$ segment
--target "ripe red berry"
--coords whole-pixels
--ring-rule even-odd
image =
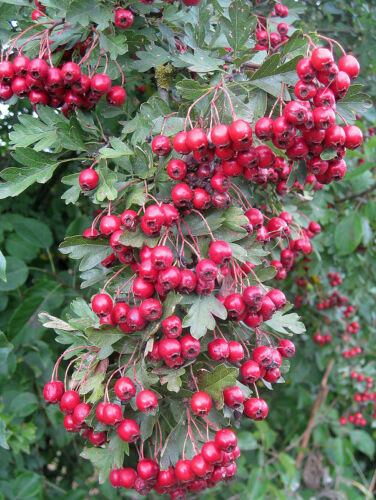
[[[109,235],[113,233],[115,231],[119,230],[121,225],[120,219],[116,216],[112,215],[107,215],[103,217],[102,217],[100,221],[100,227],[101,233],[105,235]]]
[[[239,342],[235,341],[229,341],[228,346],[229,352],[228,361],[233,363],[237,363],[243,360],[244,358],[244,349],[242,345]]]
[[[105,316],[111,313],[111,312],[113,308],[113,302],[110,296],[104,293],[100,293],[100,294],[95,295],[92,300],[92,308],[93,312],[99,316]]]
[[[229,347],[228,343],[225,339],[219,338],[212,341],[208,344],[208,353],[211,359],[215,360],[216,361],[222,361],[226,360],[229,356]]]
[[[124,88],[120,86],[113,86],[108,93],[107,92],[106,99],[107,103],[111,106],[121,106],[125,101],[127,96],[126,92]]]
[[[117,432],[120,438],[124,441],[132,443],[138,440],[140,436],[140,430],[138,425],[136,421],[129,419],[124,419],[117,428]]]
[[[160,245],[151,250],[151,260],[153,267],[159,271],[166,269],[172,265],[174,258],[173,252],[166,246]]]
[[[61,398],[64,392],[64,385],[62,382],[58,381],[53,381],[45,384],[43,391],[43,396],[46,402],[50,403],[55,404],[60,401]]]
[[[19,55],[14,58],[13,63],[13,68],[14,74],[15,76],[19,76],[25,78],[27,75],[27,71],[30,60],[25,56]]]
[[[115,425],[120,422],[121,422],[123,418],[122,414],[122,410],[120,406],[116,404],[111,403],[107,403],[109,404],[104,405],[102,415],[103,422],[107,425]]]
[[[191,467],[191,461],[182,459],[183,460],[178,460],[175,467],[175,474],[177,479],[183,483],[193,481],[195,477],[195,473],[193,471]]]
[[[70,390],[64,393],[61,397],[59,406],[61,411],[64,413],[73,413],[73,412],[75,408],[80,402],[80,397],[79,395],[76,391]]]
[[[153,139],[152,144],[152,150],[156,155],[161,156],[165,156],[169,153],[171,149],[171,145],[170,141],[168,137],[164,135],[158,135]]]
[[[255,127],[255,133],[258,138],[264,141],[270,140],[272,138],[273,134],[273,119],[268,117],[262,117],[256,122]]]
[[[333,53],[327,48],[320,47],[313,50],[311,57],[311,63],[314,69],[318,71],[322,71],[328,68],[330,64],[334,62]]]
[[[184,358],[187,359],[194,359],[199,355],[201,347],[200,341],[196,339],[191,335],[189,334],[185,334],[187,335],[182,336],[180,340],[181,349],[181,353]]]
[[[354,125],[349,125],[351,126],[347,126],[344,128],[345,136],[345,144],[344,142],[345,147],[352,150],[357,148],[362,144],[363,138],[363,134],[360,128]]]
[[[143,318],[148,321],[155,321],[159,319],[162,315],[163,310],[162,305],[157,299],[149,298],[141,302],[140,309],[140,313]]]
[[[79,430],[79,428],[78,428],[73,420],[73,416],[70,414],[66,414],[68,415],[65,415],[63,423],[64,424],[64,428],[69,432],[73,432],[72,433],[80,431]]]
[[[115,393],[118,398],[124,401],[126,401],[130,399],[135,396],[136,392],[136,388],[134,382],[128,377],[120,377],[116,382],[114,388]]]
[[[242,317],[246,311],[246,305],[242,295],[238,293],[234,293],[227,296],[224,302],[228,314],[228,318],[232,320],[239,321]]]
[[[228,176],[227,176],[222,173],[216,173],[211,179],[210,183],[212,188],[219,193],[226,193],[228,190],[230,186],[230,182]]]
[[[203,129],[198,128],[194,128],[188,132],[186,138],[186,143],[188,148],[192,151],[201,151],[207,148],[208,144],[208,139],[206,134]]]
[[[199,391],[193,395],[190,402],[191,408],[194,413],[199,416],[204,416],[208,415],[211,410],[212,406],[212,401],[210,397],[207,393],[203,391]]]
[[[203,259],[199,261],[199,262],[196,266],[196,270],[197,276],[199,280],[201,279],[202,281],[211,282],[215,280],[218,274],[218,268],[217,266],[212,260],[208,259]]]
[[[234,143],[238,143],[249,144],[252,138],[252,129],[250,125],[246,121],[242,120],[236,120],[229,126],[229,134],[231,139]]]
[[[254,420],[259,421],[264,420],[268,414],[268,405],[263,399],[259,398],[248,398],[244,403],[244,414],[248,417]]]
[[[107,433],[103,431],[101,432],[94,432],[92,429],[89,433],[89,436],[88,436],[91,443],[95,446],[99,446],[106,442],[107,438]]]
[[[338,66],[340,70],[346,72],[351,79],[355,79],[358,75],[360,70],[360,66],[358,60],[353,56],[349,54],[343,56],[339,59]]]
[[[138,394],[136,398],[136,405],[139,410],[146,413],[150,413],[150,412],[154,411],[158,404],[158,400],[156,394],[153,392],[149,390],[143,390],[138,393]]]
[[[187,207],[193,199],[193,192],[188,184],[182,182],[173,187],[171,193],[171,197],[174,205],[180,208]]]
[[[87,191],[94,190],[97,186],[99,181],[99,177],[96,171],[92,169],[85,169],[80,173],[79,178],[79,184],[82,190]]]
[[[235,434],[232,430],[228,429],[224,429],[217,431],[217,432],[215,436],[215,443],[219,449],[228,453],[234,451],[234,450],[237,445],[237,439]]]
[[[263,296],[262,290],[259,287],[255,286],[248,286],[250,287],[246,287],[243,291],[243,298],[247,306],[248,306],[248,310],[253,313],[258,312],[261,308]]]
[[[61,70],[61,73],[65,81],[65,82],[70,83],[76,82],[76,81],[80,80],[81,74],[81,70],[77,63],[72,62],[68,62],[63,65],[63,66]],[[29,67],[29,72],[30,70],[30,65]]]
[[[187,167],[186,163],[182,160],[178,159],[171,159],[167,166],[167,172],[170,178],[174,179],[175,180],[180,180],[184,179],[187,173]]]
[[[254,383],[255,382],[260,379],[261,375],[260,365],[255,361],[251,360],[248,360],[241,366],[240,373],[244,381],[248,384]]]
[[[235,386],[235,387],[228,388],[223,391],[224,400],[225,404],[231,408],[232,409],[237,409],[243,404],[244,400],[244,396],[242,391],[239,387]]]
[[[36,58],[32,60],[28,63],[27,70],[29,76],[36,80],[44,81],[46,79],[48,71],[48,66],[45,60],[40,58]]]
[[[271,363],[272,359],[272,353],[273,353],[272,349],[266,346],[259,346],[254,349],[252,356],[253,360],[261,366],[266,367]]]
[[[145,319],[141,315],[139,307],[134,307],[129,310],[129,311],[127,315],[126,325],[128,326],[130,330],[134,332],[141,331],[146,327],[147,323]]]
[[[91,406],[89,404],[85,403],[79,403],[79,404],[75,406],[72,416],[73,420],[77,427],[81,426],[84,422],[86,418],[89,414],[91,410]]]
[[[205,478],[205,477],[213,471],[213,466],[207,463],[205,459],[201,453],[192,458],[191,463],[191,467],[196,476]],[[189,490],[192,491],[192,489]]]
[[[168,338],[174,339],[179,337],[181,335],[182,331],[182,323],[179,317],[174,315],[173,315],[166,318],[162,321],[162,330],[165,336]]]
[[[109,76],[104,74],[96,74],[92,77],[90,87],[92,92],[97,95],[101,95],[106,94],[110,91],[111,87],[111,80]]]
[[[223,241],[215,241],[210,244],[209,251],[209,257],[213,262],[221,267],[228,264],[232,256],[232,251],[230,246],[227,242]]]
[[[229,128],[227,125],[223,124],[218,124],[213,127],[213,128],[210,135],[211,136],[211,140],[214,145],[221,148],[227,147],[231,142],[231,140],[229,132]]]
[[[270,298],[276,307],[277,310],[283,310],[286,305],[287,300],[285,295],[281,290],[277,289],[274,289],[269,291],[266,295]]]
[[[180,132],[174,137],[173,142],[173,146],[176,152],[181,153],[179,154],[185,155],[191,152],[190,148],[187,144],[187,133],[185,132]]]
[[[127,9],[118,9],[115,13],[114,23],[117,28],[124,29],[129,28],[133,23],[133,15],[131,11]]]

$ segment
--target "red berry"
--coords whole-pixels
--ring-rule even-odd
[[[117,28],[124,29],[129,28],[133,23],[133,15],[131,11],[126,9],[118,9],[115,13],[114,23]]]
[[[160,301],[152,298],[148,298],[141,303],[140,308],[140,313],[143,318],[148,321],[155,321],[159,319],[162,315],[163,310]]]
[[[166,246],[160,245],[156,247],[151,251],[151,260],[153,267],[159,271],[166,269],[172,265],[174,258],[173,252]]]
[[[27,57],[20,55],[18,57],[17,55],[13,61],[13,70],[15,75],[18,76],[25,78],[27,75],[27,71],[30,61]]]
[[[178,159],[173,159],[168,163],[167,168],[167,172],[170,178],[171,178],[175,180],[183,180],[187,173],[187,167],[186,163],[182,160]]]
[[[65,392],[62,396],[60,400],[60,406],[59,404],[60,410],[64,413],[73,413],[73,412],[75,408],[80,402],[80,398],[79,394],[75,391],[71,390]]]
[[[208,344],[208,353],[211,359],[215,360],[216,361],[222,361],[226,360],[229,356],[229,347],[228,343],[225,339],[219,338],[212,341]]]
[[[149,390],[143,390],[138,393],[138,394],[136,398],[136,405],[139,410],[146,413],[150,413],[150,412],[154,411],[158,404],[158,400],[156,394],[153,392]]]
[[[232,251],[230,246],[227,242],[223,241],[215,241],[210,244],[209,251],[209,257],[213,262],[221,267],[228,264],[232,256]]]
[[[211,282],[215,280],[218,274],[218,268],[217,266],[212,260],[208,259],[203,259],[199,261],[199,262],[196,266],[196,270],[197,276],[199,280],[201,279],[202,281]]]
[[[182,323],[179,317],[174,315],[173,315],[166,318],[162,321],[162,330],[165,336],[168,338],[174,339],[179,337],[181,335],[182,331]]]
[[[185,155],[191,152],[190,148],[187,144],[187,133],[185,132],[179,132],[174,138],[173,142],[173,146],[176,152]]]
[[[244,396],[242,390],[238,387],[235,386],[224,390],[223,392],[224,400],[225,404],[231,408],[232,409],[237,409],[243,404],[244,400]]]
[[[105,215],[100,221],[100,227],[101,233],[105,235],[109,235],[116,231],[120,229],[121,224],[120,220],[117,216],[111,215]]]
[[[123,418],[122,414],[122,410],[120,406],[116,404],[108,403],[103,408],[102,418],[104,423],[107,425],[115,425],[120,422],[121,422]]]
[[[161,156],[165,156],[169,153],[171,149],[171,145],[170,141],[167,136],[163,135],[159,135],[154,138],[152,142],[152,150],[156,155]]]
[[[130,399],[135,396],[136,392],[136,388],[135,385],[131,379],[127,377],[120,377],[116,382],[114,388],[115,393],[118,398],[124,401],[126,401]]]
[[[217,465],[221,463],[222,459],[222,453],[221,449],[217,444],[217,443],[213,441],[209,441],[204,444],[202,448],[201,453],[206,462],[211,465]]]
[[[74,422],[78,427],[82,425],[89,414],[91,410],[91,406],[89,404],[85,403],[79,403],[74,409],[72,416]]]
[[[280,339],[279,341],[278,348],[282,356],[287,358],[292,357],[294,356],[295,352],[295,346],[293,342],[287,339]]]
[[[93,312],[99,316],[105,316],[111,313],[111,312],[113,308],[113,302],[110,296],[104,293],[101,293],[94,296],[92,302],[92,308]]]
[[[231,143],[231,139],[229,133],[229,128],[227,125],[223,124],[218,124],[213,127],[210,134],[212,143],[216,146],[222,148],[226,147]]]
[[[36,58],[32,60],[28,63],[27,70],[29,76],[36,80],[44,81],[46,79],[48,71],[48,66],[45,60],[37,58]]]
[[[192,410],[196,415],[200,416],[204,416],[208,415],[211,410],[212,406],[212,401],[210,397],[207,393],[203,391],[198,391],[200,392],[195,393],[191,399],[190,405]]]
[[[120,86],[113,86],[107,94],[106,96],[106,100],[109,105],[114,106],[121,106],[125,101],[127,96],[126,92],[124,88]]]
[[[362,144],[363,138],[363,134],[360,128],[354,125],[349,125],[351,126],[347,126],[344,128],[345,136],[345,144],[344,142],[345,147],[352,150],[357,148]]]
[[[252,419],[257,421],[264,420],[268,414],[268,405],[263,399],[259,398],[248,398],[244,403],[244,414],[248,417]]]
[[[348,54],[341,57],[338,63],[338,66],[340,70],[346,72],[351,79],[355,79],[358,75],[360,70],[360,66],[358,60],[353,56],[349,54]]]
[[[236,120],[231,124],[229,128],[229,132],[231,139],[234,143],[238,143],[249,144],[252,138],[252,128],[248,123],[243,120]]]
[[[43,396],[46,402],[49,403],[55,404],[60,401],[61,398],[64,392],[64,385],[62,382],[58,381],[53,381],[45,384],[43,391]]]
[[[242,317],[246,311],[246,305],[241,294],[237,293],[234,293],[227,296],[224,302],[228,314],[228,318],[231,320],[239,321]]]
[[[124,419],[120,424],[117,429],[118,434],[121,439],[127,442],[131,442],[132,443],[138,440],[140,436],[140,430],[138,425],[136,421],[129,419]]]
[[[318,71],[322,71],[328,68],[330,64],[334,62],[333,53],[327,48],[320,47],[313,50],[311,57],[311,63],[314,69]]]
[[[202,129],[198,128],[194,128],[187,133],[186,140],[187,147],[192,151],[201,151],[207,148],[208,144],[208,139],[206,134]]]
[[[253,313],[258,312],[261,308],[263,296],[262,290],[259,287],[255,286],[248,286],[250,287],[246,287],[243,291],[243,298],[247,306],[248,306],[248,310]]]
[[[111,80],[109,76],[104,74],[96,74],[92,77],[90,86],[91,90],[94,94],[101,95],[106,94],[110,91],[111,87]]]
[[[244,358],[244,349],[242,345],[239,342],[235,341],[229,341],[228,346],[229,352],[228,361],[233,363],[237,363],[243,360]]]
[[[72,62],[68,62],[63,65],[63,66],[61,70],[61,73],[65,81],[65,82],[70,83],[76,82],[76,81],[80,80],[81,74],[81,70],[78,64]],[[29,67],[29,73],[30,71],[30,65]]]
[[[184,358],[187,359],[194,359],[199,355],[201,347],[200,341],[196,339],[191,335],[189,334],[185,334],[187,335],[182,336],[180,340],[181,349],[181,353]]]
[[[97,186],[99,181],[99,177],[96,171],[92,169],[85,169],[80,173],[79,178],[79,184],[82,190],[87,191],[94,190]]]
[[[219,449],[224,451],[228,453],[234,451],[234,450],[237,445],[237,440],[236,436],[232,430],[228,429],[224,429],[217,431],[217,432],[215,436],[215,443]]]
[[[241,366],[240,373],[244,381],[249,384],[253,383],[260,379],[261,375],[260,365],[255,361],[252,360],[248,360]]]
[[[256,122],[255,127],[255,133],[258,138],[264,141],[270,140],[272,138],[273,134],[273,119],[268,117],[262,117]]]
[[[193,199],[193,192],[189,186],[185,183],[181,182],[174,187],[171,192],[171,197],[174,204],[175,205],[180,208],[187,207]]]
[[[137,472],[139,476],[142,479],[146,481],[151,481],[155,480],[158,476],[159,472],[159,466],[154,460],[146,458],[142,458],[139,462],[137,466]]]
[[[177,479],[183,483],[192,481],[195,477],[195,473],[193,471],[191,467],[191,462],[190,460],[186,460],[182,459],[184,460],[178,460],[175,467],[175,474]]]

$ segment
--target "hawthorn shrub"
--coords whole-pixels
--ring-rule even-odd
[[[321,488],[326,495],[341,491],[356,499],[353,487],[372,493],[375,481],[370,467],[375,445],[367,430],[372,426],[373,370],[367,335],[358,321],[369,323],[370,299],[359,296],[359,282],[372,262],[373,201],[367,198],[372,192],[372,139],[363,147],[363,135],[374,135],[357,120],[371,105],[361,85],[353,82],[361,72],[358,60],[329,34],[307,33],[300,17],[304,9],[294,3],[205,1],[137,2],[123,7],[112,2],[38,1],[7,0],[0,16],[12,27],[2,32],[3,51],[0,66],[0,96],[14,114],[13,124],[5,123],[16,168],[10,165],[1,172],[0,197],[5,200],[22,194],[20,208],[8,199],[9,213],[2,219],[6,257],[2,257],[2,304],[9,334],[1,336],[5,376],[20,379],[4,388],[1,443],[11,461],[4,470],[2,486],[6,498],[85,497],[88,493],[112,499],[120,487],[124,495],[167,495],[177,499],[216,487],[213,496],[227,498],[229,489],[216,486],[224,480],[237,496],[289,498],[300,487],[302,498]],[[345,255],[352,255],[346,290],[352,289],[351,300],[329,289],[341,285]],[[358,459],[363,483],[349,486]],[[302,335],[296,364],[289,370],[296,348],[292,335]],[[303,385],[315,363],[324,374],[315,373],[308,390]],[[312,434],[316,446],[300,469]],[[310,337],[296,312],[290,312],[293,303],[301,309]],[[357,190],[349,195],[340,182],[344,177]],[[325,461],[335,467],[336,483],[327,472]],[[338,204],[344,208],[344,217],[335,224]],[[50,342],[52,329],[64,350]],[[344,382],[332,392],[328,390],[338,377]],[[14,481],[4,480],[15,464]],[[373,281],[372,268],[364,282]],[[64,238],[56,254],[53,246]],[[348,387],[356,380],[356,394]],[[91,463],[97,475],[91,481]],[[330,417],[331,426],[319,425]],[[77,481],[80,489],[70,492]]]

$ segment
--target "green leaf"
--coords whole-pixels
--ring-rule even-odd
[[[178,92],[183,99],[186,99],[191,101],[195,100],[200,97],[208,91],[211,87],[208,85],[203,85],[199,82],[195,80],[185,79],[176,84],[176,88]]]
[[[99,151],[99,158],[119,158],[125,156],[129,156],[134,154],[132,150],[124,143],[119,139],[115,137],[111,137],[110,142],[112,148],[108,147],[101,148]]]
[[[362,226],[361,219],[358,213],[353,211],[341,219],[337,225],[335,231],[334,238],[336,247],[339,255],[348,255],[352,253],[357,247],[361,241],[362,235]]]
[[[44,184],[50,179],[58,165],[58,163],[53,164],[47,164],[40,168],[36,167],[22,168],[12,167],[4,169],[0,174],[0,177],[6,182],[0,183],[0,199],[17,196],[30,186],[36,182],[39,183]]]
[[[227,311],[225,307],[213,294],[206,296],[198,296],[193,299],[194,301],[183,321],[183,328],[190,327],[190,331],[193,337],[198,339],[204,336],[207,330],[214,330],[216,323],[215,317],[219,317],[221,319],[226,319],[227,315]]]
[[[110,472],[114,467],[118,468],[123,467],[124,455],[129,453],[129,444],[121,440],[115,432],[110,440],[109,445],[105,448],[87,448],[82,452],[80,456],[90,460],[99,473],[99,483],[102,484],[107,480]]]
[[[243,48],[249,37],[249,34],[252,30],[250,16],[250,5],[241,0],[235,0],[230,4],[228,11],[230,19],[222,18],[224,22],[225,33],[230,47],[233,49],[235,60],[238,56],[239,50]]]
[[[178,59],[183,62],[183,66],[188,66],[188,69],[193,72],[202,73],[206,73],[215,71],[219,69],[224,63],[224,61],[220,59],[212,57],[209,52],[198,48],[194,50],[194,54],[187,52],[179,55]]]
[[[47,148],[49,148],[58,143],[57,130],[54,125],[46,125],[38,118],[28,115],[20,115],[18,119],[20,123],[16,123],[13,127],[13,130],[9,133],[9,137],[12,144],[18,148],[22,147],[26,147],[34,144],[34,151],[42,151]]]
[[[109,55],[112,60],[116,60],[119,56],[124,54],[128,51],[128,46],[126,42],[126,39],[123,34],[113,35],[108,36],[102,31],[100,38],[100,45]]]
[[[6,426],[6,422],[0,418],[0,447],[1,447],[8,450],[9,448],[9,444],[7,443]]]
[[[28,276],[29,271],[25,263],[21,260],[15,257],[6,257],[6,281],[0,283],[0,291],[7,291],[14,290],[24,284]]]
[[[160,237],[154,238],[150,238],[142,231],[139,226],[134,232],[127,231],[122,235],[120,236],[119,240],[122,244],[127,246],[131,246],[135,248],[140,248],[146,244],[150,247],[155,247],[158,243]]]
[[[336,156],[337,152],[337,150],[335,149],[326,149],[321,153],[320,158],[327,161],[332,159]]]
[[[205,370],[199,370],[197,374],[199,389],[208,393],[216,404],[216,408],[220,410],[223,406],[223,390],[230,387],[234,387],[236,385],[236,381],[239,371],[237,367],[228,367],[224,364],[216,365],[214,372],[212,372]]]
[[[12,500],[33,500],[41,498],[43,486],[43,477],[40,475],[30,471],[28,472],[23,472],[17,476],[12,485]]]
[[[18,417],[25,417],[33,413],[38,407],[38,401],[36,395],[30,392],[21,392],[15,396],[11,402],[10,407],[11,411]]]
[[[47,224],[36,219],[24,217],[16,215],[17,216],[12,217],[12,223],[16,232],[25,242],[34,246],[38,248],[49,248],[53,243],[53,236],[51,231]]]
[[[133,61],[132,65],[135,70],[141,72],[147,71],[153,67],[162,66],[170,60],[170,54],[165,50],[161,47],[154,45],[145,47],[144,51],[137,51],[136,53],[138,60]]]
[[[82,259],[79,268],[80,271],[85,271],[94,267],[113,252],[107,241],[99,239],[94,240],[90,240],[81,236],[72,236],[65,239],[59,247],[60,253],[67,254],[73,259]]]
[[[5,375],[5,374],[9,375],[8,372],[7,360],[9,355],[12,351],[14,346],[8,341],[6,336],[5,335],[1,330],[0,332],[0,375]]]
[[[363,430],[358,430],[356,429],[351,431],[350,436],[351,441],[356,448],[366,455],[371,459],[374,457],[375,451],[375,443],[373,439],[369,433]]]
[[[97,170],[99,177],[99,182],[98,187],[96,192],[96,196],[97,200],[101,202],[105,200],[105,199],[110,200],[115,200],[117,197],[117,191],[115,187],[114,187],[117,181],[117,174],[108,169],[106,165],[101,165]]]
[[[7,281],[6,274],[6,260],[1,250],[0,251],[0,279],[4,281]]]
[[[90,343],[97,347],[102,348],[106,347],[111,346],[116,342],[124,337],[124,333],[119,330],[113,329],[107,329],[105,328],[101,329],[97,329],[90,327],[85,330],[85,332]]]
[[[356,114],[362,114],[369,109],[372,105],[372,101],[368,95],[358,91],[363,87],[360,85],[352,85],[349,89],[345,97],[337,102],[337,112],[349,123],[354,123],[356,120]]]
[[[270,320],[266,321],[265,324],[276,332],[285,334],[289,335],[294,334],[300,334],[305,333],[306,329],[304,325],[300,320],[299,316],[295,313],[291,313],[283,315],[282,311],[277,311]]]

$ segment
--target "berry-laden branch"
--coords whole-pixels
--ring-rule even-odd
[[[107,454],[111,470],[105,470],[112,485],[147,495],[153,490],[183,499],[187,491],[200,491],[235,477],[240,451],[233,428],[243,417],[252,421],[264,421],[270,410],[265,388],[280,381],[296,346],[284,335],[303,331],[295,313],[285,315],[288,299],[276,283],[284,280],[298,262],[306,262],[313,251],[312,240],[322,231],[318,222],[306,220],[303,228],[288,211],[281,210],[281,199],[291,193],[292,202],[306,191],[310,193],[344,177],[346,149],[356,149],[363,141],[359,127],[336,125],[336,109],[360,71],[355,57],[344,54],[336,64],[330,38],[330,49],[307,42],[307,56],[297,63],[295,89],[283,81],[273,94],[279,98],[269,104],[266,94],[264,116],[255,116],[253,123],[238,117],[250,114],[248,89],[242,99],[230,92],[224,83],[230,78],[247,87],[247,70],[270,71],[268,58],[289,42],[289,24],[277,22],[277,32],[269,34],[266,17],[258,15],[254,51],[266,51],[266,63],[259,65],[247,60],[228,75],[219,56],[224,50],[215,48],[215,58],[208,59],[209,73],[202,72],[200,55],[188,52],[172,94],[174,107],[168,112],[169,94],[163,93],[160,113],[155,95],[142,108],[136,98],[129,104],[130,123],[119,121],[132,134],[131,146],[141,144],[136,135],[147,129],[139,158],[107,130],[110,113],[101,98],[111,106],[122,106],[126,100],[125,81],[134,77],[134,68],[147,67],[150,59],[176,61],[164,45],[136,51],[123,63],[104,49],[109,43],[96,24],[88,26],[88,37],[63,54],[61,65],[53,66],[59,47],[55,44],[55,22],[28,39],[20,50],[39,39],[39,57],[30,60],[19,52],[10,63],[9,58],[31,26],[14,39],[6,59],[0,63],[0,98],[28,97],[31,104],[48,105],[61,110],[69,120],[69,127],[83,118],[78,109],[98,111],[91,115],[105,146],[87,157],[93,162],[79,174],[78,184],[88,199],[99,207],[82,238],[74,238],[72,257],[84,258],[82,268],[93,272],[94,293],[89,308],[76,313],[80,318],[66,318],[72,335],[82,336],[84,345],[67,350],[56,363],[51,381],[44,386],[44,400],[61,407],[66,431],[79,434]],[[129,29],[138,10],[114,6],[114,28]],[[302,444],[307,446],[313,422],[325,394],[330,362]],[[63,357],[77,349],[80,354],[67,365],[64,385],[56,376]],[[136,464],[113,449],[123,440],[138,457]],[[154,10],[136,21],[153,31],[156,23]],[[271,17],[287,17],[288,7],[274,1]],[[140,49],[137,35],[129,38],[129,50]],[[177,19],[174,29],[175,43],[181,26]],[[183,0],[184,5],[197,5],[200,0]],[[180,44],[179,54],[194,50]],[[117,73],[122,86],[112,84]],[[308,172],[305,182],[300,174],[303,168]],[[183,71],[190,83],[179,80]],[[290,91],[297,98],[286,102]],[[169,129],[176,127],[171,143]],[[248,48],[253,39],[239,44]],[[106,169],[112,173],[103,182]],[[228,38],[238,43],[229,30]]]

